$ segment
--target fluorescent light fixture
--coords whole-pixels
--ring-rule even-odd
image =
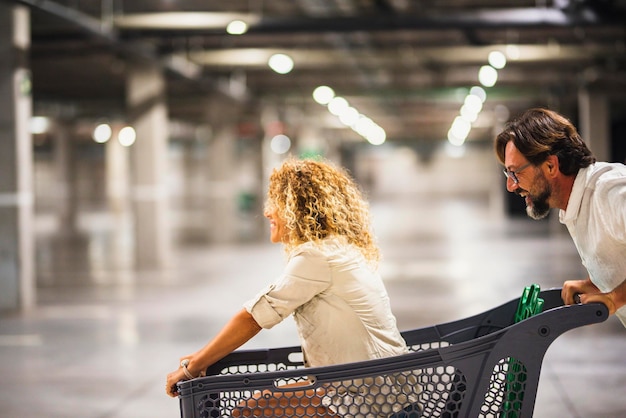
[[[269,60],[268,59],[268,64],[271,69],[277,73],[282,74],[286,74],[292,71],[294,67],[294,63],[292,58],[285,54],[278,53],[271,56]]]
[[[136,139],[136,134],[135,129],[129,126],[125,126],[127,127],[122,128],[119,133],[118,136],[118,140],[120,144],[127,147],[133,145]]]
[[[335,96],[328,104],[328,108],[329,112],[336,116],[339,116],[343,111],[349,107],[349,104],[345,98],[339,96]]]
[[[111,138],[112,134],[112,130],[109,124],[103,123],[97,125],[94,130],[92,136],[95,142],[100,143],[105,143]]]
[[[252,14],[234,13],[204,12],[160,12],[154,13],[125,14],[115,17],[114,22],[115,26],[119,28],[130,29],[159,29],[163,30],[190,29],[225,29],[232,21],[240,21],[244,23],[248,26],[260,22],[260,16]]]
[[[518,60],[521,56],[520,49],[517,45],[513,44],[508,44],[505,49],[507,57],[512,60]]]
[[[350,106],[346,108],[338,115],[339,119],[344,125],[349,126],[353,126],[358,121],[359,117],[359,112],[353,107]]]
[[[449,143],[446,143],[445,148],[444,147],[446,153],[449,157],[457,159],[462,157],[465,155],[466,147],[462,142],[460,145],[456,145],[451,142],[447,142]]]
[[[383,128],[375,124],[370,130],[365,137],[367,141],[373,145],[379,145],[383,144],[386,140],[386,133]]]
[[[33,134],[41,134],[45,133],[49,130],[50,126],[50,120],[46,117],[39,116],[31,117],[29,125],[30,133]]]
[[[478,86],[473,86],[470,90],[469,94],[475,96],[479,97],[483,103],[486,101],[487,96],[486,92],[482,87]]]
[[[359,113],[357,109],[351,106],[346,99],[340,96],[335,96],[334,90],[327,86],[318,86],[313,93],[313,98],[318,104],[327,106],[327,110],[333,115],[338,117],[340,122],[345,126],[349,127],[358,134],[364,138],[372,145],[382,145],[386,140],[386,133],[384,129],[378,125],[365,115]]]
[[[467,110],[475,114],[477,114],[481,111],[483,104],[481,98],[477,96],[470,94],[465,98],[463,106],[467,108]]]
[[[226,30],[228,34],[235,35],[241,35],[247,32],[248,28],[248,24],[245,22],[241,20],[233,20],[227,25]]]
[[[270,147],[274,153],[279,154],[284,154],[289,151],[291,145],[291,141],[289,137],[283,134],[280,134],[273,137],[270,142]]]
[[[458,146],[462,145],[468,136],[471,129],[471,123],[459,116],[458,115],[453,122],[448,134],[448,138],[451,143]]]
[[[313,97],[315,101],[319,104],[323,105],[327,105],[331,101],[335,95],[334,90],[327,86],[318,86],[313,92]]]
[[[496,69],[501,69],[505,67],[507,61],[506,57],[502,52],[498,51],[491,51],[488,57],[488,61],[490,65]]]
[[[470,123],[472,123],[476,121],[478,116],[478,112],[476,112],[476,111],[466,104],[465,104],[461,107],[460,112],[460,116],[464,119]]]
[[[480,68],[478,77],[481,84],[486,87],[492,87],[497,83],[498,74],[496,69],[489,65],[485,65]]]

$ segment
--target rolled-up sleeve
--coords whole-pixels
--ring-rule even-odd
[[[268,287],[244,304],[244,308],[248,311],[262,328],[268,329],[279,323],[294,312],[298,308],[328,288],[332,279],[327,259],[319,251],[307,250],[299,253],[290,259],[282,276],[273,284]]]

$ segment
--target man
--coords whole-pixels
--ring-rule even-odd
[[[506,189],[525,198],[527,214],[534,219],[541,219],[547,216],[551,208],[559,209],[559,221],[566,225],[589,275],[586,280],[568,280],[563,284],[562,297],[565,304],[601,302],[626,325],[626,166],[618,163],[597,162],[571,122],[561,115],[551,110],[538,108],[528,110],[516,119],[508,123],[496,139],[495,150],[498,158],[505,168],[504,173],[507,178]]]

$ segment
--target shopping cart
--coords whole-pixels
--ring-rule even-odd
[[[456,321],[403,332],[411,353],[393,357],[339,365],[303,369],[301,348],[297,346],[262,350],[242,350],[234,352],[207,369],[207,376],[178,383],[181,418],[227,417],[255,393],[282,392],[283,396],[298,396],[294,390],[281,389],[282,385],[300,382],[307,389],[316,389],[328,394],[328,401],[341,417],[377,417],[400,418],[435,417],[492,417],[521,418],[532,417],[542,361],[547,348],[560,334],[577,327],[607,320],[608,310],[602,303],[563,306],[560,289],[541,291],[527,287],[522,297],[477,315]]]

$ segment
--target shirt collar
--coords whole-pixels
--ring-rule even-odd
[[[587,181],[588,175],[592,170],[593,165],[580,169],[576,176],[570,196],[567,205],[566,210],[559,210],[559,221],[563,224],[572,223],[577,217],[580,209],[585,188]]]
[[[597,162],[585,168],[580,169],[575,179],[574,183],[568,202],[566,210],[560,210],[559,215],[560,222],[564,224],[568,224],[576,220],[579,214],[585,190],[590,187],[595,188],[595,183],[597,182],[597,178],[608,171],[612,170],[612,164],[605,162]]]

